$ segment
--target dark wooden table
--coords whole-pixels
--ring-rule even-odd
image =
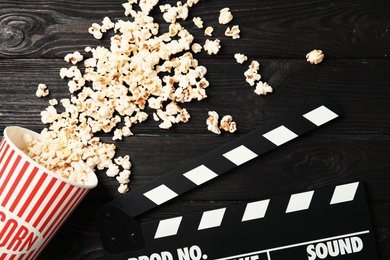
[[[203,43],[207,37],[192,22],[192,17],[198,16],[215,29],[212,39],[220,38],[222,47],[218,55],[209,56],[204,52],[194,55],[208,70],[206,77],[210,83],[207,100],[185,104],[191,115],[190,123],[177,125],[169,130],[161,130],[152,119],[131,129],[135,135],[120,141],[112,141],[109,135],[99,134],[104,141],[115,143],[118,148],[117,155],[130,154],[133,163],[130,189],[135,189],[173,169],[276,119],[314,99],[325,96],[335,98],[345,114],[339,119],[255,160],[250,162],[143,216],[143,221],[214,208],[236,202],[263,199],[282,194],[290,194],[324,186],[362,180],[365,185],[380,258],[384,260],[390,259],[390,35],[390,2],[386,0],[342,0],[338,1],[314,0],[259,1],[255,0],[231,1],[201,0],[190,12],[190,18],[181,22],[195,37],[195,42]],[[40,112],[46,108],[49,99],[69,97],[67,82],[59,77],[59,68],[71,66],[62,60],[66,54],[76,51],[83,51],[86,46],[109,46],[109,36],[97,41],[88,32],[89,26],[107,16],[113,20],[126,19],[122,6],[123,0],[106,1],[40,0],[33,1],[1,0],[0,5],[0,132],[7,126],[16,125],[39,131],[45,127],[40,120]],[[98,172],[99,186],[93,189],[60,230],[39,259],[103,259],[103,253],[95,217],[96,210],[102,205],[121,195],[116,192],[117,182]],[[257,60],[261,63],[260,75],[274,88],[274,93],[264,96],[257,96],[245,81],[243,74],[249,63],[237,64],[232,56],[239,52],[246,54],[250,60]],[[207,111],[215,110],[221,115],[231,114],[237,123],[238,130],[235,134],[225,133],[218,136],[208,131],[206,125]],[[241,38],[236,40],[223,36],[226,26],[218,24],[219,10],[229,6],[235,18],[229,25],[240,25]],[[325,54],[324,62],[311,66],[304,56],[313,49],[321,49]],[[39,83],[48,84],[51,94],[47,98],[36,98],[35,92]],[[157,8],[153,13],[163,30],[165,25]],[[161,4],[177,2],[165,0]]]

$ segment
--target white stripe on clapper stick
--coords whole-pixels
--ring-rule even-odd
[[[265,200],[248,203],[247,205],[242,219],[242,222],[252,220],[263,218],[264,218],[267,209],[270,201],[269,199]]]
[[[177,233],[182,220],[182,217],[177,217],[175,218],[174,218],[163,220],[160,221],[154,238],[156,239],[159,238],[176,235]]]
[[[324,106],[321,106],[316,109],[312,110],[312,111],[305,114],[302,116],[304,117],[316,125],[319,126],[332,120],[338,117],[339,116],[332,111]]]
[[[226,209],[227,208],[222,208],[220,209],[212,210],[204,212],[203,213],[198,229],[199,230],[207,229],[209,228],[218,227],[221,225]]]
[[[331,205],[339,203],[348,202],[353,200],[357,190],[359,183],[360,182],[357,182],[353,183],[336,186],[330,203]]]
[[[205,166],[203,165],[201,165],[183,174],[185,177],[194,183],[199,186],[200,185],[218,176],[217,174]]]
[[[147,198],[154,202],[155,204],[160,205],[178,196],[178,194],[173,191],[165,185],[163,184],[143,194],[147,197]]]
[[[282,125],[282,126],[276,128],[262,135],[264,137],[276,145],[279,146],[299,136],[286,127]]]
[[[238,166],[257,157],[258,155],[243,145],[242,145],[222,155],[226,158]]]
[[[286,211],[286,213],[294,212],[308,209],[310,205],[314,192],[315,191],[307,191],[309,192],[304,192],[296,194],[291,195]]]

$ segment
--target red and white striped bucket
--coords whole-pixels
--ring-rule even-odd
[[[0,144],[0,260],[16,260],[35,259],[44,248],[67,218],[91,188],[97,186],[97,177],[93,173],[88,178],[88,183],[81,185],[65,179],[46,169],[35,162],[22,151],[25,147],[23,139],[24,134],[26,133],[39,138],[39,134],[20,127],[7,127],[4,131],[4,136]]]

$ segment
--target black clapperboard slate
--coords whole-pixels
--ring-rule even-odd
[[[328,99],[320,99],[311,103],[306,107],[242,137],[205,155],[190,163],[172,171],[161,177],[105,205],[99,209],[97,216],[106,259],[131,260],[199,260],[203,259],[218,260],[294,260],[335,259],[374,260],[378,259],[363,183],[359,182],[349,183],[281,196],[269,199],[235,204],[226,207],[143,223],[137,221],[136,217],[224,173],[340,116],[341,112],[337,104]]]

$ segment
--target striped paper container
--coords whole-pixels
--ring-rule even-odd
[[[26,133],[39,138],[39,134],[23,128],[11,126],[5,129],[3,138],[0,144],[0,260],[27,260],[36,259],[41,252],[64,222],[91,188],[97,186],[97,178],[95,174],[91,174],[88,179],[88,183],[82,185],[74,183],[59,176],[36,163],[22,151],[25,147],[23,137]]]

